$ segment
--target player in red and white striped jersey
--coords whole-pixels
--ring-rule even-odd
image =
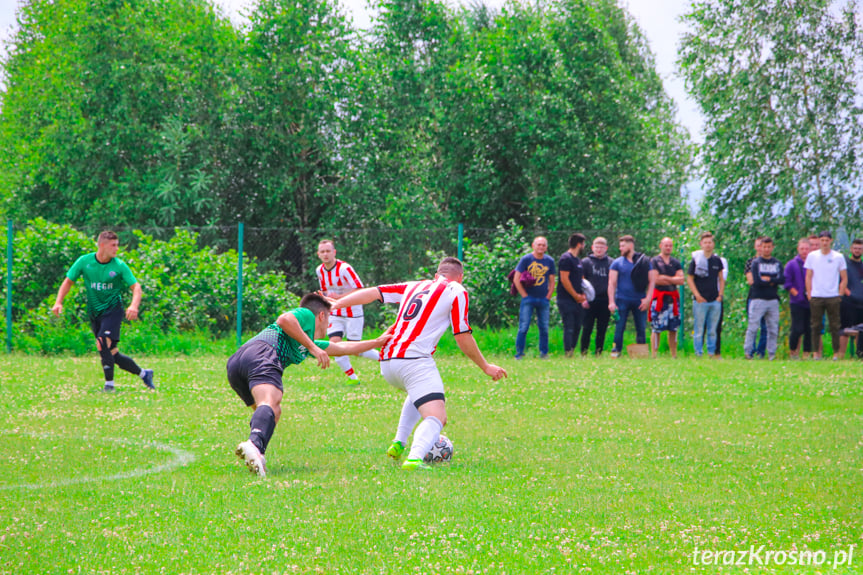
[[[487,362],[477,345],[468,322],[468,293],[461,284],[463,277],[463,265],[457,258],[447,257],[440,263],[434,280],[415,281],[360,289],[332,303],[335,308],[380,301],[400,304],[391,339],[381,349],[381,373],[390,384],[407,392],[395,438],[387,453],[396,460],[400,458],[411,432],[419,421],[407,460],[403,464],[403,469],[425,469],[423,458],[437,440],[446,421],[445,397],[442,379],[433,358],[438,341],[445,331],[451,329],[462,352],[495,381],[507,376],[505,369]]]
[[[317,255],[323,263],[316,270],[321,293],[332,300],[336,300],[364,286],[351,265],[336,258],[336,251],[333,240],[326,239],[319,242]],[[343,340],[354,341],[362,340],[364,319],[362,305],[355,305],[346,308],[333,311],[330,315],[330,320],[327,331],[328,338],[332,342],[338,342]],[[352,383],[359,383],[358,378],[348,356],[341,356],[335,360]],[[377,360],[379,355],[375,349],[359,355],[370,359]]]

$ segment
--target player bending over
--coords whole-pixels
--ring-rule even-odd
[[[487,362],[477,345],[468,322],[468,293],[460,283],[463,279],[463,265],[457,258],[447,257],[440,262],[434,279],[379,286],[356,291],[334,302],[334,308],[381,301],[400,304],[392,337],[381,350],[381,373],[390,384],[408,393],[403,405],[395,437],[387,452],[388,456],[398,461],[405,449],[409,435],[419,421],[407,459],[401,467],[406,470],[430,469],[422,460],[437,440],[446,422],[445,397],[443,383],[433,357],[438,341],[445,331],[451,327],[460,350],[495,381],[508,376],[503,368]]]
[[[139,307],[142,297],[142,289],[126,263],[116,256],[119,246],[118,236],[113,231],[103,231],[97,238],[97,251],[80,257],[67,272],[66,277],[61,285],[52,312],[58,316],[62,313],[64,299],[77,279],[84,276],[88,311],[92,331],[96,339],[96,345],[101,357],[105,379],[104,392],[114,391],[114,365],[141,378],[148,389],[154,390],[153,370],[140,368],[133,359],[120,353],[117,346],[120,340],[120,329],[124,317],[130,321],[138,319]],[[124,314],[122,294],[127,287],[132,288],[132,300]]]
[[[241,346],[239,350],[230,357],[227,363],[227,374],[230,385],[245,403],[254,409],[250,424],[249,439],[239,444],[235,454],[245,461],[250,471],[262,477],[266,477],[265,452],[281,414],[281,402],[283,394],[282,373],[287,366],[300,363],[311,355],[315,358],[321,368],[329,367],[329,355],[338,356],[356,354],[383,345],[390,337],[389,331],[373,340],[350,342],[332,342],[322,339],[325,335],[329,317],[330,303],[319,294],[308,294],[301,299],[300,307],[284,313],[272,324]]]
[[[319,242],[317,254],[322,263],[316,270],[321,292],[326,297],[336,300],[364,286],[350,264],[336,258],[336,251],[333,240],[325,239]],[[358,341],[362,339],[364,321],[362,304],[332,311],[327,330],[328,339],[332,342],[339,342],[343,340]],[[359,380],[348,356],[336,357],[336,362],[344,372],[351,384],[358,384]],[[357,355],[377,361],[379,356],[376,350],[370,350]]]

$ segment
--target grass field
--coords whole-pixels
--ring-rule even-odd
[[[365,383],[349,389],[337,369],[322,372],[309,363],[287,370],[284,413],[268,452],[268,479],[257,480],[233,454],[234,445],[247,437],[249,412],[226,386],[223,357],[148,357],[140,362],[157,370],[158,393],[147,393],[138,379],[120,372],[116,394],[102,394],[97,358],[51,358],[0,355],[0,430],[5,454],[0,460],[0,573],[595,573],[863,573],[863,400],[860,363],[577,359],[501,360],[511,377],[493,384],[465,359],[453,356],[438,358],[448,389],[449,424],[444,432],[455,442],[455,461],[426,474],[405,474],[384,457],[403,397],[384,383],[372,362],[354,360]],[[749,550],[751,545],[763,552],[740,558],[746,566],[728,566],[728,552]],[[703,551],[723,553],[719,566]],[[789,565],[792,558],[822,565]],[[777,554],[762,566],[767,551]]]

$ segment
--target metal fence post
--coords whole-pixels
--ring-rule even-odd
[[[242,344],[242,310],[243,288],[243,239],[244,227],[242,221],[238,225],[238,268],[237,283],[237,324],[236,329],[237,345],[239,348]]]
[[[463,245],[464,227],[464,223],[458,223],[458,250],[457,254],[459,260],[463,261]]]
[[[12,347],[12,307],[13,259],[13,222],[11,219],[7,221],[7,274],[6,297],[6,345],[7,353],[11,353]]]

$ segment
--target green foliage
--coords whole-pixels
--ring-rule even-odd
[[[203,223],[216,219],[221,178],[229,176],[219,164],[224,150],[224,94],[228,93],[238,36],[228,21],[216,18],[212,5],[204,0],[149,1],[71,0],[58,3],[42,0],[21,2],[17,25],[4,66],[5,85],[0,116],[0,198],[6,198],[9,213],[19,220],[49,213],[58,223],[123,225]]]
[[[702,160],[708,180],[704,209],[715,216],[716,231],[725,232],[747,245],[757,235],[767,234],[790,244],[813,230],[841,225],[859,229],[863,215],[860,206],[861,150],[863,131],[859,94],[863,44],[856,1],[763,2],[756,0],[702,0],[693,3],[685,20],[691,27],[681,43],[679,64],[691,94],[698,103],[706,121]]]
[[[21,317],[26,311],[38,307],[43,301],[56,294],[58,289],[71,265],[82,255],[95,251],[95,238],[89,238],[84,234],[68,225],[55,224],[38,217],[16,234],[13,240],[13,318]],[[65,305],[70,308],[80,310],[87,304],[82,290],[78,295],[70,294]],[[0,239],[4,256],[6,252],[6,234]],[[4,279],[0,288],[5,301],[6,283]],[[54,302],[51,298],[49,309]]]

